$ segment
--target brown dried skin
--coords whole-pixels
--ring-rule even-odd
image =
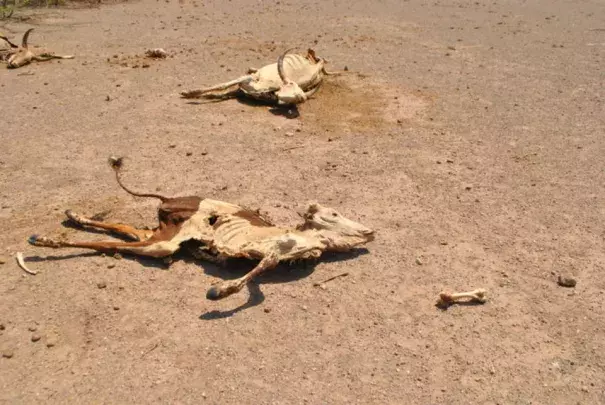
[[[152,230],[141,230],[128,225],[99,222],[67,210],[66,214],[70,220],[85,227],[98,228],[126,236],[135,241],[131,242],[105,241],[95,242],[68,242],[35,235],[28,238],[31,245],[54,248],[83,248],[106,252],[123,252],[152,257],[167,257],[178,251],[183,242],[194,240],[201,242],[205,248],[204,257],[211,256],[215,262],[230,257],[235,257],[260,260],[259,264],[245,276],[216,285],[208,290],[207,299],[220,299],[239,291],[258,274],[276,267],[279,262],[303,259],[319,258],[325,251],[345,251],[353,249],[373,240],[374,232],[363,225],[344,217],[333,209],[311,203],[303,217],[305,222],[294,228],[276,226],[257,212],[230,203],[192,196],[171,198],[153,194],[136,193],[123,186],[118,173],[122,165],[122,159],[109,159],[121,187],[132,195],[159,198],[162,202],[158,210],[159,224]]]
[[[21,46],[16,46],[9,41],[6,37],[0,37],[2,39],[9,43],[12,48],[10,54],[6,58],[8,68],[16,68],[24,66],[34,61],[46,61],[54,59],[72,59],[75,57],[71,55],[55,55],[54,53],[43,48],[29,47],[28,40],[30,34],[33,30],[33,28],[27,30],[23,37]]]
[[[280,56],[280,61],[283,61],[283,76],[279,71],[277,62],[258,69],[250,68],[248,74],[237,79],[203,89],[180,93],[185,98],[199,98],[203,97],[216,98],[216,92],[228,92],[222,95],[226,98],[232,93],[241,91],[248,96],[260,100],[274,102],[281,104],[297,104],[304,101],[318,89],[325,75],[330,73],[325,72],[325,60],[316,57],[314,51],[309,49],[306,55],[286,53]],[[288,78],[284,82],[283,77]]]

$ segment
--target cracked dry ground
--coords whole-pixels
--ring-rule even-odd
[[[29,21],[5,20],[0,29],[12,38],[35,26],[30,42],[77,55],[75,60],[35,64],[18,70],[0,70],[2,121],[0,161],[0,253],[8,260],[0,266],[0,351],[13,356],[0,358],[0,402],[13,404],[62,403],[461,404],[605,404],[604,227],[605,205],[603,75],[605,43],[605,4],[595,1],[327,1],[145,1],[86,9],[44,9],[30,12]],[[282,266],[243,292],[216,303],[205,300],[205,291],[213,281],[239,276],[253,264],[243,263],[226,270],[180,257],[169,268],[154,260],[117,259],[76,250],[54,251],[27,246],[29,234],[97,239],[104,237],[60,225],[65,208],[91,215],[105,211],[108,219],[143,225],[154,225],[156,201],[131,198],[117,187],[105,159],[111,154],[129,157],[125,180],[137,189],[173,195],[193,194],[260,208],[277,222],[292,224],[298,220],[295,210],[314,199],[378,231],[376,241],[360,256],[330,256],[315,265]],[[330,79],[295,121],[271,113],[268,108],[237,102],[190,104],[177,93],[237,77],[251,67],[273,62],[284,48],[311,46],[335,68],[361,73]],[[490,300],[483,306],[456,306],[442,312],[433,306],[440,290],[460,291],[486,287]],[[145,49],[163,47],[174,56],[165,60],[140,62]],[[11,256],[22,250],[36,276],[21,272]],[[557,286],[559,273],[577,279],[575,289]],[[312,284],[347,271],[349,275],[317,288]]]

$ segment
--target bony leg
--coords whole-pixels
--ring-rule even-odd
[[[260,263],[251,271],[244,276],[234,280],[225,281],[219,284],[213,286],[207,291],[206,298],[210,300],[218,300],[238,292],[250,281],[255,277],[268,270],[275,268],[279,262],[278,258],[274,256],[270,256],[262,259]]]
[[[70,210],[65,211],[65,215],[73,222],[83,226],[89,226],[106,230],[126,236],[136,241],[144,241],[149,239],[155,231],[138,229],[128,225],[123,224],[105,223],[100,221],[96,221],[78,214]]]
[[[179,245],[170,241],[149,241],[127,242],[104,241],[94,242],[74,242],[55,240],[44,236],[33,235],[27,240],[30,244],[38,247],[61,248],[82,248],[111,253],[116,252],[126,252],[144,256],[157,257],[164,257],[169,256],[178,250]]]

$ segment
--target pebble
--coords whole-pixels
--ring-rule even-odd
[[[415,262],[417,265],[421,265],[423,264],[423,260],[422,262],[421,258],[417,257],[415,260]]]
[[[122,258],[122,255],[120,253],[116,253],[113,255],[114,259],[119,260],[123,259]]]
[[[9,359],[13,357],[14,356],[14,352],[11,350],[6,350],[2,352],[2,357]]]
[[[0,265],[3,264],[5,264],[7,261],[8,260],[7,257],[3,256],[0,256]]]
[[[35,332],[37,330],[37,326],[35,325],[30,325],[28,328],[29,331],[31,332]]]
[[[561,286],[564,287],[572,288],[576,286],[577,282],[574,278],[567,276],[559,275],[557,283]]]
[[[110,263],[112,264],[107,265],[107,268],[110,269],[114,268],[116,265],[115,263]]]
[[[121,308],[118,306],[113,306],[113,308],[116,312],[117,311]]]
[[[50,348],[54,347],[56,344],[57,343],[53,340],[48,340],[46,344],[47,347]]]
[[[269,308],[264,308],[264,312],[266,313],[270,313],[271,311],[271,309]]]
[[[40,340],[41,338],[42,337],[38,334],[33,334],[31,337],[31,341],[34,342],[36,342]]]
[[[105,282],[99,282],[98,284],[97,282],[97,286],[99,289],[103,289],[107,287],[105,286],[107,286]]]
[[[0,324],[0,331],[5,330],[5,325],[4,324]]]

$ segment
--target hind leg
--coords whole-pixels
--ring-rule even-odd
[[[156,257],[166,257],[171,255],[179,249],[179,244],[168,240],[164,241],[152,240],[133,242],[121,242],[109,241],[87,242],[69,241],[55,240],[51,238],[34,235],[27,240],[30,244],[38,247],[61,248],[84,248],[109,253],[122,252],[145,256]]]
[[[107,223],[91,219],[75,213],[68,209],[65,213],[68,218],[73,222],[79,225],[103,229],[125,236],[136,241],[146,241],[153,235],[154,231],[152,230],[148,230],[138,229],[128,225],[123,224]]]

